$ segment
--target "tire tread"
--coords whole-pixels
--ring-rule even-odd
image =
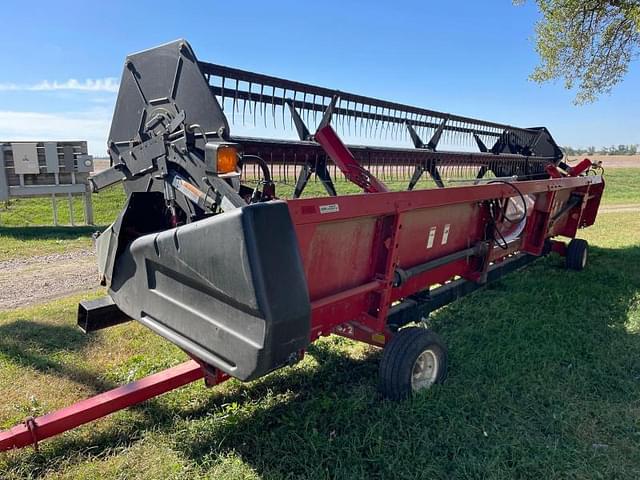
[[[380,382],[379,389],[383,396],[395,400],[400,400],[408,397],[412,394],[410,382],[410,371],[416,358],[425,348],[434,345],[440,350],[439,360],[440,364],[440,369],[436,383],[441,383],[446,376],[447,360],[447,349],[440,337],[432,331],[417,327],[411,327],[400,330],[385,348],[379,371]],[[409,375],[409,383],[406,382]]]

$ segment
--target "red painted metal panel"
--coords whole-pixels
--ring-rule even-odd
[[[311,238],[300,247],[311,300],[315,300],[362,284],[371,280],[371,258],[374,247],[374,241],[376,225],[376,217],[364,217],[349,221],[333,222],[320,224],[315,227]]]
[[[603,186],[601,176],[555,178],[535,181],[513,182],[516,186],[500,183],[424,190],[290,200],[288,204],[298,237],[313,306],[312,321],[312,340],[320,332],[324,334],[342,324],[340,334],[344,335],[344,324],[349,322],[385,335],[386,312],[391,303],[436,284],[443,283],[457,276],[478,280],[489,261],[497,261],[518,249],[540,255],[547,237],[559,234],[575,233],[575,226],[593,223]],[[520,239],[507,249],[489,248],[489,258],[471,257],[450,262],[414,276],[400,286],[394,288],[391,283],[396,268],[407,268],[469,248],[486,239],[486,230],[489,217],[486,201],[520,196],[518,192],[535,197],[535,206],[530,210],[526,227]],[[553,215],[563,208],[572,192],[587,194],[588,201],[553,220]],[[372,282],[379,282],[379,286],[373,289]],[[358,293],[358,286],[368,286]],[[340,295],[341,291],[350,293],[345,297]],[[593,191],[593,199],[587,193]]]
[[[398,241],[400,245],[399,254],[400,267],[406,268],[464,249],[475,243],[482,234],[484,229],[483,214],[478,203],[463,203],[446,206],[418,209],[405,213],[402,220],[402,229]]]

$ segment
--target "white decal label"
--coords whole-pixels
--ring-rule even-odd
[[[450,224],[445,224],[443,232],[441,244],[444,245],[447,243],[450,229]]]
[[[427,244],[427,249],[429,249],[433,247],[434,242],[436,234],[437,228],[438,227],[434,226],[430,228],[429,233]]]
[[[327,205],[323,205],[319,207],[320,213],[322,214],[335,213],[339,212],[339,205],[337,204],[329,204]]]

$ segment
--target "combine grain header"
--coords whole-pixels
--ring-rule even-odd
[[[22,447],[199,379],[212,386],[232,377],[246,382],[301,360],[309,344],[322,336],[336,334],[384,348],[380,369],[380,392],[391,399],[403,399],[446,378],[447,349],[437,335],[419,324],[432,311],[552,251],[565,256],[568,269],[581,270],[587,262],[587,242],[574,238],[578,229],[594,223],[605,183],[588,159],[572,167],[562,162],[562,153],[545,127],[521,128],[371,98],[198,61],[188,42],[178,41],[127,57],[109,138],[112,167],[90,179],[95,192],[123,180],[128,202],[116,221],[97,238],[99,270],[109,296],[79,305],[78,323],[87,333],[135,319],[189,353],[191,361],[20,425],[0,434],[0,450]],[[311,181],[321,183],[327,195],[300,199]],[[233,135],[230,124],[269,136],[264,138]],[[337,185],[355,184],[362,194],[338,195]],[[298,139],[276,139],[269,132],[275,128],[295,133]],[[278,200],[280,185],[292,190],[293,200]],[[344,137],[358,140],[358,145],[345,144]],[[568,244],[554,238],[558,236],[573,238]],[[434,188],[420,188],[432,180]]]

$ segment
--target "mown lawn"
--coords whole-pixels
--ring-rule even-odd
[[[68,222],[68,211],[66,201],[59,201],[58,207],[60,226],[54,228],[51,201],[46,198],[20,199],[12,200],[6,204],[0,204],[0,261],[11,258],[53,253],[67,252],[71,250],[91,247],[91,236],[96,230],[100,230],[114,221],[124,202],[124,193],[121,184],[93,196],[94,219],[97,226],[82,226],[82,203],[80,199],[74,199],[74,209],[77,226],[61,226]]]
[[[447,381],[413,400],[397,403],[380,400],[376,392],[379,351],[337,337],[314,343],[304,361],[248,384],[232,381],[210,390],[196,383],[41,444],[39,453],[29,449],[0,455],[0,478],[275,478],[640,478],[640,215],[633,213],[603,213],[595,226],[580,233],[592,244],[589,268],[580,273],[564,270],[561,258],[552,255],[433,314],[431,324],[450,346],[450,369]],[[8,427],[30,415],[37,415],[185,360],[184,354],[138,324],[127,324],[86,336],[75,328],[75,308],[81,295],[41,306],[0,313],[0,427]],[[621,203],[640,203],[640,195],[626,199]],[[616,184],[608,173],[607,189]]]

